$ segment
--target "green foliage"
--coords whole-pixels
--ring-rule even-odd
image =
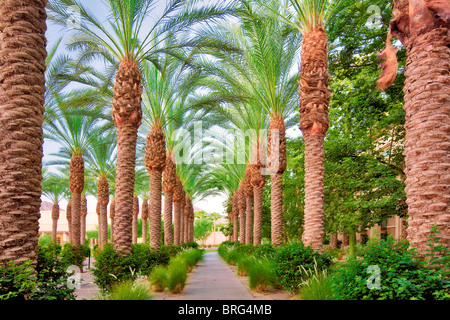
[[[83,265],[84,260],[88,257],[90,253],[90,249],[88,245],[84,244],[85,245],[80,245],[80,247],[75,247],[70,243],[65,243],[61,251],[61,259],[64,264],[68,266],[71,265],[75,265],[81,268]]]
[[[247,265],[247,271],[249,279],[249,285],[250,289],[258,291],[264,291],[273,284],[274,276],[272,267],[267,259],[255,259]]]
[[[149,281],[151,284],[151,290],[155,292],[162,292],[167,286],[168,279],[167,272],[167,268],[163,266],[156,266],[153,270],[149,276]]]
[[[168,246],[157,250],[151,249],[149,245],[145,244],[140,244],[132,245],[132,251],[130,255],[124,257],[115,251],[112,243],[106,243],[101,251],[99,248],[94,254],[96,261],[93,263],[95,268],[93,272],[95,278],[94,282],[103,290],[109,291],[114,283],[130,280],[135,280],[140,275],[149,275],[155,266],[160,265],[166,265],[169,261],[171,253]],[[171,248],[176,253],[180,248]]]
[[[275,256],[277,252],[277,248],[272,244],[271,243],[269,244],[264,244],[256,248],[254,252],[255,257],[260,258],[265,258],[270,260],[274,259]]]
[[[51,234],[46,234],[44,233],[40,235],[38,241],[38,245],[41,247],[49,244],[53,241],[52,236]]]
[[[6,267],[0,266],[0,300],[75,300],[75,294],[74,296],[75,287],[69,287],[69,279],[70,275],[66,270],[68,265],[60,256],[61,250],[61,246],[51,241],[48,245],[40,246],[37,252],[37,264],[33,267],[31,260],[19,265],[9,262]]]
[[[204,240],[211,234],[214,224],[214,222],[208,217],[205,217],[197,219],[194,222],[194,239],[199,240]]]
[[[187,278],[187,264],[184,258],[177,256],[171,260],[167,268],[167,288],[173,293],[180,293],[183,289],[185,285]]]
[[[76,280],[69,280],[71,274],[67,272],[68,262],[65,262],[60,256],[61,250],[61,246],[54,242],[52,242],[46,246],[40,246],[37,253],[37,263],[36,267],[38,288],[37,292],[33,293],[31,298],[35,300],[75,300],[75,283],[70,282]]]
[[[450,298],[445,283],[443,274],[427,268],[425,263],[417,257],[414,249],[409,249],[406,241],[395,241],[391,236],[386,239],[371,238],[366,246],[361,249],[360,257],[352,257],[335,269],[330,279],[334,294],[334,299],[353,300],[399,300],[410,299],[414,300],[431,299],[441,299]]]
[[[139,284],[135,281],[130,280],[114,284],[110,292],[102,296],[101,299],[110,300],[151,300],[152,296],[149,293],[149,289],[147,285],[143,284]]]
[[[0,300],[29,300],[33,292],[37,291],[36,278],[31,264],[31,260],[19,265],[9,261],[6,267],[0,265]]]
[[[301,297],[301,300],[329,300],[333,295],[333,291],[331,287],[329,279],[327,276],[327,272],[325,271],[319,272],[316,268],[314,271],[310,270],[309,276],[301,285],[300,293]]]
[[[326,254],[320,254],[314,251],[309,247],[305,247],[301,242],[294,242],[281,247],[280,247],[274,258],[274,271],[277,284],[281,285],[286,290],[293,292],[299,291],[299,285],[305,278],[303,271],[302,273],[303,268],[308,269],[313,269],[316,264],[320,270],[328,268],[331,266],[331,257]]]

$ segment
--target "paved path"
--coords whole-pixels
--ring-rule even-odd
[[[203,256],[203,260],[199,262],[192,276],[184,290],[181,300],[255,300],[255,299],[232,271],[221,258],[216,251],[210,252],[206,251]]]

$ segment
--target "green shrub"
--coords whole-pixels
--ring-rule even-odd
[[[28,261],[19,265],[9,261],[6,267],[0,265],[0,300],[30,300],[32,293],[37,290],[36,280],[31,262],[32,261]]]
[[[94,265],[93,275],[95,276],[94,282],[100,289],[108,291],[111,290],[113,283],[136,279],[137,275],[134,269],[132,269],[133,261],[129,257],[123,257],[114,250],[114,245],[111,243],[105,243],[102,250],[98,249],[95,251],[94,256],[96,260],[93,265]]]
[[[277,248],[272,244],[268,243],[270,244],[264,244],[256,248],[255,249],[253,254],[258,258],[265,258],[270,260],[274,259],[277,252]]]
[[[78,247],[73,246],[71,243],[65,243],[60,253],[62,262],[66,265],[69,266],[69,265],[73,265],[77,266],[81,268],[83,267],[83,263],[86,258],[89,257],[90,251],[90,250],[89,246],[85,244]]]
[[[249,263],[247,267],[247,271],[249,279],[249,285],[250,289],[261,292],[266,291],[267,287],[271,286],[273,282],[273,275],[272,270],[267,260],[259,260],[255,259],[250,263]]]
[[[414,249],[408,249],[408,241],[395,241],[390,235],[386,240],[373,238],[369,240],[366,247],[362,248],[361,257],[350,258],[338,268],[334,272],[330,279],[335,299],[348,300],[374,300],[433,299],[437,298],[442,299],[449,298],[448,289],[444,287],[446,283],[442,274],[433,269],[427,268],[425,262],[418,258]]]
[[[182,257],[178,257],[172,258],[167,268],[167,273],[168,277],[167,284],[168,289],[173,293],[180,293],[183,289],[185,285],[187,278],[187,268],[186,261]]]
[[[313,251],[310,247],[306,247],[300,242],[293,242],[293,243],[283,246],[278,249],[273,261],[274,265],[275,280],[277,284],[281,285],[283,289],[293,292],[298,292],[300,283],[305,280],[303,271],[302,270],[302,266],[306,269],[313,269],[316,262],[319,270],[330,268],[332,259],[331,256]]]
[[[226,256],[226,262],[231,265],[237,265],[239,261],[243,256],[243,254],[236,248],[232,248],[234,249],[229,250],[227,255]]]
[[[168,279],[168,274],[167,276],[168,271],[166,267],[162,266],[158,266],[153,269],[153,270],[149,276],[149,281],[151,284],[151,290],[155,292],[162,292],[167,287]]]
[[[237,271],[239,276],[247,276],[248,274],[248,269],[251,264],[255,262],[255,257],[250,255],[251,256],[244,256],[239,260],[238,265],[238,269]]]
[[[300,295],[301,293],[301,300],[329,300],[333,295],[333,291],[330,284],[329,279],[327,276],[326,272],[320,272],[313,275],[306,280],[301,284]]]
[[[149,288],[145,285],[136,283],[136,281],[129,280],[123,282],[117,283],[113,285],[110,292],[102,297],[100,299],[113,300],[151,300],[152,296],[149,293]]]
[[[203,251],[199,249],[191,249],[183,251],[178,255],[184,259],[186,263],[188,268],[188,272],[191,272],[192,268],[202,259]]]
[[[52,242],[47,245],[40,247],[37,252],[37,263],[35,268],[37,273],[37,291],[33,293],[31,298],[34,300],[75,300],[75,283],[68,283],[75,280],[69,280],[71,274],[67,272],[68,262],[61,259],[59,255],[61,252],[61,246],[54,242]]]

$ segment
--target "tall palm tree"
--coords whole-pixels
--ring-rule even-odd
[[[324,218],[324,151],[323,142],[329,126],[328,107],[331,96],[331,91],[328,87],[329,78],[327,53],[328,47],[325,29],[327,24],[333,17],[335,13],[342,9],[343,2],[339,0],[288,0],[295,13],[290,12],[284,3],[284,10],[280,12],[269,5],[265,5],[270,12],[274,13],[289,25],[298,29],[302,33],[301,57],[299,83],[300,89],[300,128],[304,137],[305,147],[305,215],[303,241],[306,245],[310,245],[315,251],[323,252]],[[294,16],[296,21],[291,21]]]
[[[408,209],[408,220],[407,237],[411,245],[423,253],[427,250],[427,240],[433,225],[437,225],[441,242],[448,247],[450,242],[450,233],[448,227],[450,219],[450,200],[448,196],[449,180],[449,156],[450,148],[448,143],[450,136],[449,130],[450,120],[448,107],[450,103],[448,92],[448,86],[450,79],[450,51],[448,34],[450,26],[448,1],[437,1],[421,0],[417,1],[395,0],[393,4],[393,14],[386,43],[386,48],[378,57],[387,61],[381,64],[384,69],[380,76],[378,87],[383,90],[394,82],[397,71],[396,49],[391,45],[391,37],[397,37],[405,47],[407,59],[405,66],[404,107],[406,114],[405,158],[406,190]]]
[[[65,164],[69,158],[70,162],[69,170],[70,174],[69,181],[69,188],[72,195],[71,201],[72,207],[72,231],[72,244],[76,247],[80,245],[81,233],[80,209],[81,203],[81,197],[84,187],[84,160],[83,156],[87,151],[93,139],[105,130],[104,126],[97,126],[97,122],[101,119],[101,114],[93,110],[90,111],[82,110],[60,109],[53,121],[44,123],[45,137],[59,143],[61,147],[59,153],[54,155],[60,158],[66,158],[62,162],[54,161],[48,163],[59,164]]]
[[[86,152],[87,171],[90,177],[96,181],[96,195],[99,206],[99,246],[102,247],[108,240],[107,206],[110,199],[110,183],[114,180],[115,172],[116,149],[115,146],[115,134],[113,131],[109,131],[104,134],[94,137],[91,141],[91,146]]]
[[[141,105],[142,83],[140,68],[144,60],[148,60],[157,65],[157,53],[171,48],[162,48],[158,45],[170,34],[179,32],[196,22],[223,14],[223,10],[218,10],[214,7],[203,9],[198,9],[187,0],[174,0],[169,2],[159,17],[153,20],[149,27],[144,24],[145,18],[149,16],[156,6],[153,0],[111,0],[105,1],[106,8],[110,14],[107,21],[103,23],[81,3],[75,0],[51,0],[48,6],[50,12],[49,17],[64,26],[71,17],[69,8],[76,5],[80,10],[80,27],[69,41],[69,48],[80,49],[84,60],[96,57],[100,57],[118,66],[114,84],[114,95],[112,101],[112,117],[117,130],[117,139],[116,206],[115,221],[116,225],[115,248],[123,255],[131,253],[131,231],[134,179],[134,174],[137,132],[141,123],[142,115]],[[156,165],[151,175],[153,180],[160,179],[159,169]],[[161,138],[161,133],[156,127],[152,136],[156,139]],[[141,37],[145,26],[147,32]],[[153,168],[151,161],[148,165]]]
[[[68,187],[67,180],[63,177],[55,173],[48,172],[47,168],[43,167],[42,171],[43,175],[42,188],[42,194],[48,198],[53,203],[51,216],[52,220],[52,237],[53,241],[57,242],[57,224],[58,222],[60,209],[59,204],[61,200],[67,196],[68,192]]]
[[[40,210],[41,183],[42,179],[41,169],[43,152],[42,148],[43,140],[42,130],[45,81],[46,37],[45,39],[46,23],[45,0],[37,1],[28,0],[4,2],[0,7],[0,93],[0,174],[2,178],[0,182],[0,243],[2,243],[0,251],[0,265],[4,265],[8,260],[19,264],[29,259],[36,262],[36,252],[37,248]]]

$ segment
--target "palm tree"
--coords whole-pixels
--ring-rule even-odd
[[[114,140],[115,142],[115,132],[109,131],[103,135],[95,136],[91,141],[91,146],[87,151],[86,155],[87,169],[90,178],[96,180],[96,191],[97,201],[99,205],[99,246],[102,247],[108,240],[107,206],[110,198],[110,185],[114,179],[115,173],[115,165],[116,156]]]
[[[393,14],[386,43],[386,48],[378,57],[387,60],[381,65],[384,69],[380,76],[378,87],[383,90],[394,82],[397,71],[396,49],[391,45],[391,37],[397,37],[406,48],[405,80],[404,93],[406,117],[405,156],[406,192],[408,208],[408,221],[407,236],[411,246],[418,248],[423,254],[427,248],[427,240],[433,225],[438,227],[440,241],[448,246],[450,242],[450,234],[448,230],[448,222],[450,218],[450,199],[448,195],[449,182],[448,178],[449,174],[448,156],[449,152],[449,125],[450,121],[448,107],[450,103],[448,92],[448,84],[450,80],[449,56],[450,52],[448,36],[449,26],[448,1],[416,1],[394,0],[393,5]]]
[[[288,24],[298,29],[302,35],[300,74],[299,78],[300,94],[300,128],[304,137],[305,149],[305,215],[303,241],[306,245],[310,245],[315,251],[323,252],[324,218],[324,151],[323,142],[329,126],[328,109],[331,91],[328,87],[329,78],[327,53],[327,35],[324,28],[336,12],[342,9],[343,2],[338,0],[289,0],[295,14],[291,14],[285,6],[281,12],[269,5],[264,6]],[[295,17],[295,21],[291,21],[292,17]]]
[[[50,122],[45,122],[44,127],[45,132],[44,137],[53,140],[61,145],[60,152],[55,155],[61,158],[70,159],[70,165],[69,170],[70,174],[69,181],[69,188],[72,195],[71,201],[72,207],[71,213],[72,217],[71,221],[72,225],[72,244],[76,247],[80,245],[81,233],[80,209],[81,203],[81,197],[84,187],[84,160],[83,156],[88,150],[93,139],[100,134],[105,129],[104,126],[96,126],[97,122],[101,119],[101,114],[97,111],[62,109],[57,112],[54,120]],[[57,164],[65,164],[67,160],[55,161],[48,163]]]
[[[0,159],[1,164],[0,173],[2,178],[0,184],[0,219],[1,223],[0,240],[2,246],[0,250],[0,265],[12,261],[19,264],[29,259],[35,262],[39,226],[41,186],[42,176],[41,172],[42,146],[43,142],[42,127],[44,106],[46,43],[45,33],[46,27],[46,1],[14,1],[2,3],[0,7],[0,54],[1,58],[0,65],[0,115],[1,120],[0,133]]]
[[[111,0],[105,1],[107,9],[110,14],[106,23],[99,22],[93,13],[89,12],[86,7],[76,0],[51,0],[48,6],[50,12],[49,17],[56,22],[66,26],[66,21],[71,18],[69,8],[76,5],[80,10],[80,27],[69,41],[69,47],[81,50],[81,60],[87,60],[96,57],[102,58],[118,66],[114,84],[114,95],[112,101],[112,115],[117,131],[116,209],[115,216],[116,228],[115,249],[125,256],[131,252],[131,231],[135,160],[137,133],[142,117],[141,103],[142,83],[140,68],[145,59],[157,65],[157,54],[171,48],[162,48],[158,45],[170,34],[174,34],[195,23],[207,18],[220,16],[224,12],[213,7],[205,9],[197,9],[185,0],[174,0],[169,2],[160,17],[154,20],[141,40],[145,18],[150,15],[155,7],[153,0]],[[151,174],[151,180],[160,180],[160,167],[155,166]],[[156,127],[152,136],[160,143],[161,132]],[[149,162],[149,166],[153,169],[153,163]]]
[[[42,188],[42,194],[46,197],[53,202],[52,209],[52,237],[53,241],[57,242],[57,225],[60,211],[59,204],[62,199],[67,196],[68,192],[68,187],[67,180],[63,177],[54,173],[48,172],[46,167],[43,167],[42,171],[43,175]]]

